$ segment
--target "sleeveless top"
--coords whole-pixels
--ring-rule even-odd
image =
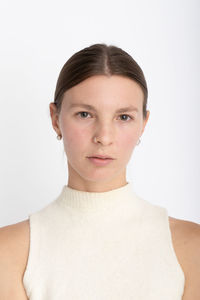
[[[131,183],[127,182],[124,186],[105,192],[87,192],[74,189],[64,185],[58,197],[41,209],[29,215],[30,227],[30,243],[28,260],[23,278],[23,284],[29,300],[125,300],[181,300],[183,295],[185,282],[185,276],[174,251],[170,229],[167,209],[158,205],[154,205],[138,196],[134,191]]]

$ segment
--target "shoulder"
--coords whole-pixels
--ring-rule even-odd
[[[27,262],[29,250],[29,221],[28,219],[15,224],[5,226],[0,228],[0,299],[21,299],[28,299],[25,292],[22,281]]]
[[[200,243],[200,224],[186,220],[178,219],[170,217],[169,216],[170,231],[171,229],[172,237],[173,241],[177,244],[181,245],[183,248],[186,247],[192,251],[199,248]]]
[[[191,299],[195,300],[199,299],[200,293],[200,224],[186,220],[177,219],[175,218],[169,217],[169,221],[173,244],[177,257],[185,275],[185,287],[184,291],[183,300],[187,300]]]

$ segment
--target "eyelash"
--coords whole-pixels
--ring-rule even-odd
[[[84,111],[82,111],[75,114],[78,115],[82,113],[85,113],[89,114],[91,113]],[[135,119],[129,115],[125,114],[121,114],[120,116],[124,116],[124,115],[129,117],[131,119]],[[123,119],[122,121],[124,121]],[[127,121],[126,119],[125,121]],[[84,118],[83,117],[83,119],[84,119]],[[86,118],[85,117],[85,119],[86,119]]]

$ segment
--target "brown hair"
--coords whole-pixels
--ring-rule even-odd
[[[119,75],[127,77],[135,81],[139,84],[143,91],[144,96],[143,105],[143,118],[147,119],[146,118],[147,112],[146,108],[147,104],[148,91],[146,81],[142,70],[135,60],[126,52],[120,48],[112,45],[109,46],[105,44],[94,44],[81,50],[72,55],[64,65],[61,70],[57,81],[56,88],[54,96],[54,102],[57,108],[57,112],[59,115],[61,108],[64,93],[69,89],[74,86],[86,79],[94,75],[104,75],[108,76],[115,75]]]

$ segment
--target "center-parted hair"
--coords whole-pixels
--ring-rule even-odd
[[[109,46],[103,43],[104,44],[94,44],[79,51],[72,55],[67,61],[62,68],[59,75],[56,86],[54,97],[54,102],[57,108],[57,112],[60,113],[63,97],[64,93],[69,89],[78,84],[86,79],[95,75],[104,75],[108,76],[117,75],[123,76],[131,79],[138,83],[142,90],[144,95],[143,106],[143,117],[145,120],[147,113],[147,101],[148,93],[147,84],[142,70],[135,60],[126,52],[120,48],[113,45]]]

